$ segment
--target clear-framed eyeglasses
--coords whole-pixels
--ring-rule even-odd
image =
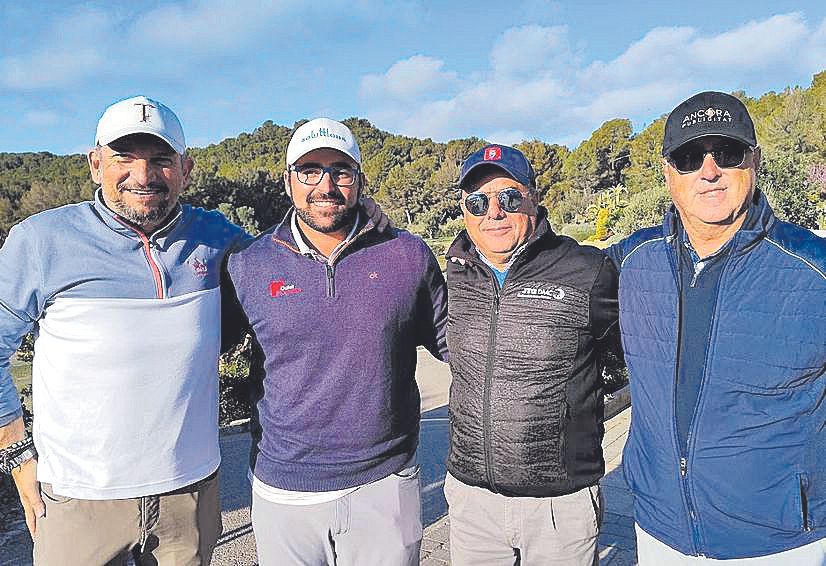
[[[331,180],[335,185],[345,187],[352,186],[355,182],[359,174],[359,170],[357,167],[341,166],[335,166],[325,167],[314,165],[292,165],[287,170],[295,172],[299,181],[304,184],[312,186],[318,185],[322,180],[325,173],[329,175]]]

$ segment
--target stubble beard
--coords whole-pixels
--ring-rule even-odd
[[[350,207],[330,215],[325,215],[320,218],[314,215],[310,210],[311,203],[304,208],[295,208],[300,219],[308,226],[317,232],[326,234],[338,231],[344,228],[351,227],[355,221],[356,215],[356,207]]]

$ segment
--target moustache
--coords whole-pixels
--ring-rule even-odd
[[[308,204],[318,201],[325,201],[332,202],[339,205],[343,205],[346,202],[342,195],[338,194],[331,193],[329,194],[309,195],[306,200]]]

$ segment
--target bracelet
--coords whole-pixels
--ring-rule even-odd
[[[0,449],[0,472],[9,474],[17,467],[29,460],[37,457],[37,452],[32,438],[28,437],[23,440],[16,442],[3,449]]]

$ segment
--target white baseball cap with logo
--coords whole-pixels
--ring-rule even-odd
[[[296,161],[309,152],[316,149],[327,148],[338,150],[352,158],[357,164],[361,165],[361,156],[359,147],[350,129],[342,123],[328,118],[316,118],[300,126],[294,133],[287,147],[286,160],[288,166],[293,165]]]
[[[127,135],[141,133],[151,134],[160,138],[170,145],[178,154],[183,154],[186,149],[185,137],[180,121],[173,111],[163,104],[155,100],[142,96],[137,96],[114,103],[105,110],[98,123],[96,133],[95,144],[103,146]]]

